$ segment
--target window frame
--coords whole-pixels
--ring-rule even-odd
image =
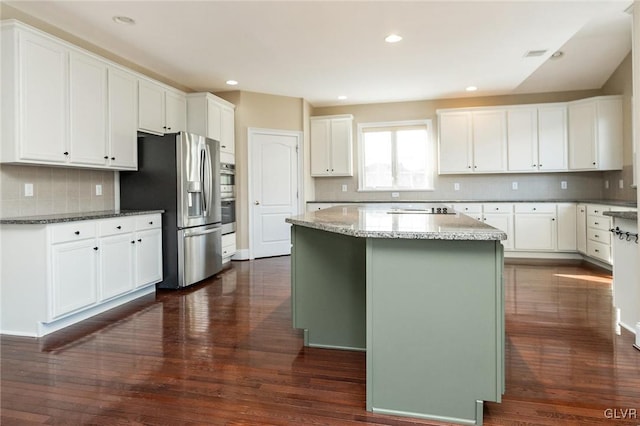
[[[358,192],[428,192],[435,191],[435,172],[437,165],[437,161],[433,131],[433,119],[422,119],[420,120],[409,120],[378,122],[358,123],[357,128],[358,168]],[[427,162],[428,166],[427,175],[429,187],[424,188],[397,188],[393,187],[377,188],[364,188],[364,137],[365,129],[387,128],[407,127],[425,126],[427,134],[427,152],[431,158]],[[397,165],[393,162],[392,167],[393,173],[395,178]]]

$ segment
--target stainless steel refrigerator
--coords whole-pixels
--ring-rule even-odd
[[[163,280],[157,288],[180,288],[193,284],[217,273],[222,269],[220,181],[220,145],[218,141],[189,133],[182,132],[161,136],[138,134],[138,172],[120,172],[120,209],[163,209]]]

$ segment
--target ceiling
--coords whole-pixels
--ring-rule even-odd
[[[532,93],[600,88],[631,50],[631,18],[625,11],[631,0],[585,1],[209,1],[53,1],[4,1],[10,6],[42,20],[195,91],[243,90],[304,98],[315,106],[525,93]],[[137,22],[131,26],[115,24],[112,18],[117,15],[129,16]],[[388,44],[383,41],[390,32],[404,37],[400,43]],[[529,50],[547,50],[542,56],[524,57]],[[479,88],[473,95],[464,91],[470,84]],[[549,58],[558,49],[565,54],[559,59]],[[233,88],[224,83],[231,78],[240,83]],[[346,100],[337,100],[340,95],[348,96]]]

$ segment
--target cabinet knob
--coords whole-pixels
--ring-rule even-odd
[[[554,221],[557,219],[553,218],[550,220]]]
[[[109,157],[108,156],[104,156],[104,159],[109,159]]]
[[[93,249],[94,251],[98,251],[98,247],[94,247]]]
[[[534,211],[538,210],[534,207],[534,208],[531,209]]]
[[[596,162],[591,163],[594,165],[596,165]]]
[[[335,169],[331,169],[332,173],[334,170]]]
[[[222,145],[221,148],[226,148],[226,145]]]
[[[330,169],[326,169],[327,173],[329,170]]]
[[[116,158],[115,157],[111,157],[111,160],[115,160]]]
[[[171,127],[166,128],[169,130],[171,130]]]
[[[69,152],[64,152],[63,154],[66,156],[70,155],[69,154]]]
[[[599,222],[594,222],[595,225],[599,225]]]
[[[153,225],[153,221],[151,221],[150,220],[149,225]]]
[[[163,126],[163,129],[167,129],[167,126]]]
[[[260,205],[260,202],[259,201],[255,201],[254,204],[256,205]]]
[[[494,209],[497,211],[500,209],[497,207]]]
[[[597,253],[599,253],[599,249],[597,249],[593,250]]]
[[[135,240],[133,240],[132,239],[131,244],[135,244]]]
[[[142,239],[139,239],[136,241],[141,242],[142,242]]]
[[[122,229],[122,227],[120,225],[115,228],[119,229]]]
[[[531,166],[534,168],[537,166],[534,164]]]
[[[594,234],[594,235],[595,238],[599,238],[599,235],[598,234]]]
[[[539,164],[539,167],[542,167],[542,164]]]
[[[473,165],[475,166],[473,167],[477,169],[477,165]]]
[[[75,231],[74,234],[76,235],[80,235],[80,231]]]

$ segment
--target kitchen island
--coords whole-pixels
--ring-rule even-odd
[[[504,335],[503,248],[499,241],[506,238],[505,233],[462,214],[449,212],[443,205],[415,204],[408,209],[360,205],[338,206],[286,219],[292,226],[292,307],[294,328],[304,329],[304,345],[316,347],[366,351],[367,391],[366,406],[368,411],[468,424],[482,424],[483,401],[500,402],[504,389]]]

